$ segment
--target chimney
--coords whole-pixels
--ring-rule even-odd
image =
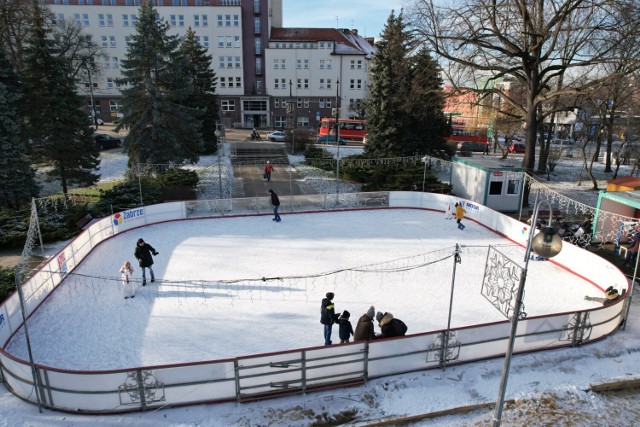
[[[356,29],[351,29],[351,31],[354,35],[358,35],[358,30]]]

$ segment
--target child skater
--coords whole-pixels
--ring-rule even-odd
[[[122,274],[122,283],[124,291],[124,298],[126,299],[135,297],[135,285],[132,281],[133,273],[134,273],[134,269],[129,261],[126,261],[120,269],[120,273]]]
[[[349,320],[350,314],[346,309],[339,317],[337,322],[339,325],[339,333],[340,343],[348,343],[350,339],[350,336],[354,334],[352,326]]]
[[[463,208],[462,203],[456,203],[455,206],[455,215],[457,224],[459,229],[462,230],[466,227],[462,224],[461,221],[466,213],[466,210]]]

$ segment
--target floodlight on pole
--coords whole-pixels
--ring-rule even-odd
[[[518,287],[515,299],[514,309],[512,313],[510,335],[501,379],[499,392],[494,414],[493,426],[497,427],[501,425],[501,419],[512,354],[513,353],[518,323],[521,314],[524,291],[527,275],[529,261],[533,250],[539,255],[545,258],[551,258],[557,255],[562,249],[562,239],[556,234],[555,229],[551,226],[553,208],[546,200],[540,200],[536,197],[529,236],[525,253],[525,266],[521,273]],[[543,203],[548,206],[549,216],[548,224],[545,226],[541,225],[540,232],[534,236],[534,232],[536,228],[540,207]]]

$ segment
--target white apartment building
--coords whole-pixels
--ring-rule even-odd
[[[218,78],[217,92],[219,96],[221,120],[228,127],[264,128],[293,126],[318,127],[320,117],[330,116],[339,99],[342,118],[354,114],[349,105],[365,98],[367,93],[369,63],[374,52],[373,41],[362,38],[355,31],[332,29],[318,29],[282,28],[282,0],[152,0],[161,18],[170,24],[170,33],[183,37],[189,27],[196,33],[197,39],[212,57],[212,66]],[[107,122],[118,118],[121,95],[117,81],[121,76],[120,62],[126,55],[128,45],[135,30],[140,0],[44,0],[58,21],[71,20],[84,29],[102,49],[102,55],[94,60],[100,70],[96,73],[87,73],[85,81],[78,90],[87,97],[87,111],[93,107],[97,115]]]

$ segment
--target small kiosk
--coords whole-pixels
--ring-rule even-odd
[[[514,159],[502,159],[483,155],[471,157],[453,157],[452,162],[451,176],[452,194],[481,204],[500,212],[511,213],[519,211],[521,203],[524,180],[524,170],[520,165],[522,160]]]

